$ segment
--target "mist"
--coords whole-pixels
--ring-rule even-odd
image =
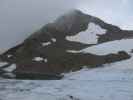
[[[133,29],[133,25],[132,20],[133,20],[133,16],[132,12],[133,8],[131,4],[133,4],[133,0],[0,0],[0,50],[1,52],[6,50],[13,46],[14,46],[20,43],[33,32],[41,27],[47,23],[50,22],[54,21],[57,17],[71,9],[79,9],[84,12],[86,13],[100,18],[106,22],[116,25],[122,28],[123,29],[127,29],[131,30]]]

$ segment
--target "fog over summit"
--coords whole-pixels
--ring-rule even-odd
[[[8,49],[13,46],[21,42],[32,33],[44,25],[49,22],[51,22],[57,18],[59,16],[71,9],[76,8],[86,13],[100,18],[109,23],[119,26],[124,29],[133,29],[132,26],[133,26],[131,22],[132,18],[132,5],[131,7],[132,1],[130,0],[113,0],[109,1],[105,0],[67,0],[60,0],[56,1],[50,0],[24,0],[0,0],[0,16],[1,14],[0,21],[0,46],[1,50]]]

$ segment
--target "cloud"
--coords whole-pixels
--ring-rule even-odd
[[[90,3],[88,3],[87,4],[87,0],[86,1],[86,2],[81,2],[78,6],[78,8],[87,13],[98,17],[109,23],[116,25],[124,29],[132,29],[133,31],[133,23],[130,21],[133,20],[133,14],[132,12],[133,8],[131,4],[133,3],[133,1],[131,0],[90,0]]]
[[[69,0],[69,2],[65,0],[2,0],[4,1],[0,1],[1,6],[0,7],[0,44],[0,48],[9,48],[21,42],[29,35],[34,31],[38,29],[45,24],[55,19],[60,15],[70,9],[74,8],[75,2]]]
[[[133,24],[131,20],[133,20],[133,16],[132,12],[133,8],[131,4],[133,3],[133,1],[131,0],[0,0],[0,48],[3,49],[7,49],[21,42],[29,35],[34,31],[38,29],[45,24],[55,19],[60,15],[66,12],[70,9],[75,8],[77,8],[89,14],[99,17],[105,21],[119,26],[123,28],[129,29],[133,29]]]

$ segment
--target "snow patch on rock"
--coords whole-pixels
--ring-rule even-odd
[[[69,41],[74,41],[83,43],[88,44],[96,44],[97,42],[98,36],[96,35],[106,34],[106,32],[107,30],[102,28],[98,25],[94,23],[91,22],[90,24],[89,22],[88,29],[84,31],[77,34],[77,35],[72,36],[68,36],[65,38]]]
[[[12,57],[14,55],[9,55],[11,54],[7,55],[8,58]]]
[[[38,61],[36,62],[42,61],[45,59],[41,57],[35,57],[34,59],[33,57],[33,61]]]
[[[52,40],[51,38],[52,42],[56,42],[56,38],[52,38]]]
[[[39,62],[43,62],[47,63],[48,61],[48,59],[47,58],[39,57],[35,57],[34,56],[33,61]]]
[[[47,57],[46,59],[45,57],[44,62],[47,63],[48,61]]]
[[[52,43],[50,42],[46,42],[42,43],[42,47],[43,45],[44,47],[50,45]]]
[[[13,72],[16,68],[16,64],[13,64],[8,67],[3,69],[4,71],[9,72]]]
[[[72,50],[66,50],[66,52],[71,53],[80,53],[80,51]]]
[[[0,62],[0,67],[2,67],[8,64],[7,62]]]

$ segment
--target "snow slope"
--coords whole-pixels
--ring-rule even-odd
[[[111,53],[117,53],[119,51],[125,51],[130,52],[133,48],[133,39],[124,39],[120,40],[116,40],[111,42],[104,43],[90,47],[89,47],[85,49],[81,50],[81,52],[86,53],[91,53],[99,55],[105,55]]]

